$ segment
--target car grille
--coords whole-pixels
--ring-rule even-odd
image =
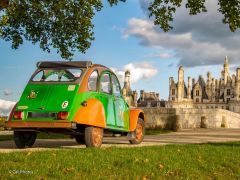
[[[56,118],[57,117],[57,113],[53,112],[28,112],[28,118]]]

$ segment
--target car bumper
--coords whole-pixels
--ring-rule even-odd
[[[76,123],[74,123],[67,121],[50,122],[33,121],[31,122],[27,121],[29,122],[19,121],[7,121],[6,123],[6,127],[9,128],[68,128],[75,129],[76,125]]]

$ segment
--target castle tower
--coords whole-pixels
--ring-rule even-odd
[[[184,70],[182,64],[179,68],[178,73],[178,78],[177,93],[177,100],[180,101],[184,98]]]
[[[138,95],[137,91],[133,91],[133,96],[132,94],[133,99],[132,97],[133,100],[132,105],[133,107],[137,107],[137,101]]]
[[[228,84],[227,83],[228,78],[229,74],[229,69],[228,58],[226,55],[224,62],[223,79],[224,77],[224,85]]]
[[[192,82],[191,77],[188,77],[188,83],[187,94],[187,98],[190,99],[191,99],[191,80]]]
[[[237,68],[236,73],[238,75],[236,75],[235,90],[235,100],[238,100],[236,101],[240,100],[240,96],[239,98],[240,94],[240,68]]]
[[[176,99],[176,92],[177,94],[175,82],[172,76],[171,78],[170,76],[169,81],[169,101],[172,101]]]
[[[212,102],[215,102],[216,94],[216,87],[215,80],[216,79],[212,78],[212,88],[211,86],[212,94]]]
[[[237,73],[236,80],[236,81],[240,81],[240,68],[237,68],[236,75]]]
[[[212,81],[211,83],[212,79],[212,76],[210,72],[208,72],[207,75],[207,81],[206,88],[206,92],[210,100],[212,96],[212,91],[211,87]]]
[[[193,78],[192,81],[192,89],[194,87],[196,83],[195,78]]]
[[[144,101],[145,97],[145,95],[144,90],[141,90],[140,93],[140,100],[143,101]]]
[[[220,94],[219,93],[220,89],[219,91],[219,81],[217,78],[215,81],[215,95],[216,99],[219,99]]]
[[[130,90],[130,71],[127,70],[125,73],[124,84],[124,88],[128,90]]]

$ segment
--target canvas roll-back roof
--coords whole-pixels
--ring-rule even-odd
[[[92,62],[90,61],[70,61],[66,62],[62,61],[40,61],[42,62],[38,62],[37,65],[38,68],[53,68],[66,67],[71,68],[69,67],[78,68],[87,68],[92,66]]]

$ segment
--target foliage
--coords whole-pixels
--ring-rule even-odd
[[[101,10],[103,6],[102,0],[60,0],[56,1],[50,0],[0,0],[0,38],[1,38],[12,43],[12,48],[16,49],[23,43],[24,39],[33,43],[39,43],[41,48],[45,51],[50,52],[51,48],[56,48],[63,58],[68,59],[72,57],[76,49],[84,54],[90,46],[92,41],[94,40],[93,25],[92,20],[96,12]],[[164,31],[168,31],[173,28],[170,24],[173,20],[173,15],[179,7],[185,5],[189,12],[190,15],[195,15],[199,13],[206,12],[205,0],[187,0],[186,4],[184,4],[182,0],[151,0],[149,4],[149,16],[153,17],[155,25],[160,26]],[[240,26],[240,4],[239,0],[218,0],[219,10],[224,16],[223,23],[228,24],[231,31],[236,31]],[[117,5],[120,1],[124,2],[127,0],[108,0],[109,6]]]
[[[155,0],[150,4],[149,9],[150,13],[149,15],[150,17],[154,17],[154,21],[155,25],[159,25],[164,31],[168,31],[173,28],[170,24],[171,21],[173,21],[173,14],[177,11],[175,10],[183,5],[182,0]],[[218,0],[218,3],[219,7],[218,11],[222,13],[224,17],[223,19],[223,23],[228,24],[231,31],[236,31],[239,27],[240,29],[240,4],[239,0]],[[205,7],[206,0],[188,0],[185,6],[189,10],[189,14],[192,15],[196,15],[203,12],[207,12],[206,5]]]
[[[92,20],[96,11],[100,11],[103,5],[101,0],[60,0],[56,1],[50,0],[44,0],[40,1],[36,0],[5,0],[0,3],[0,37],[7,41],[12,41],[12,49],[17,49],[23,42],[24,38],[34,44],[39,43],[41,49],[50,53],[51,47],[56,48],[63,58],[67,59],[71,57],[76,49],[83,53],[90,47],[91,43],[94,39],[93,32],[93,27]],[[110,5],[116,4],[119,0],[109,0]]]
[[[129,148],[120,148],[112,147],[97,149],[92,148],[86,149],[63,149],[43,151],[29,151],[10,153],[1,153],[0,158],[0,167],[1,179],[227,179],[240,179],[240,173],[239,163],[240,153],[240,143],[220,143],[212,144],[190,145],[176,145]]]

